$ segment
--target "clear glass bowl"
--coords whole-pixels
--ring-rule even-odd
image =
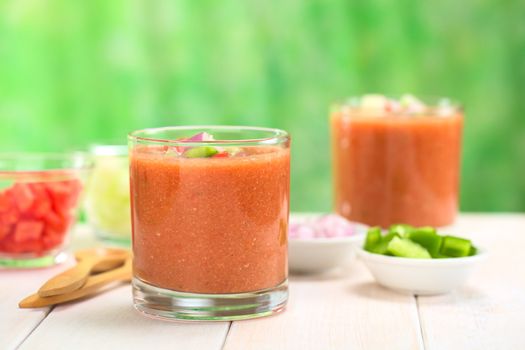
[[[109,242],[124,245],[131,245],[131,220],[130,205],[129,182],[129,172],[128,149],[127,145],[96,145],[91,148],[91,154],[93,155],[94,167],[86,187],[85,209],[86,217],[88,222],[94,230],[97,237]]]
[[[68,243],[71,229],[75,222],[85,177],[91,166],[91,161],[85,153],[56,154],[34,153],[9,153],[0,155],[0,268],[26,268],[50,266],[65,260],[64,249]]]

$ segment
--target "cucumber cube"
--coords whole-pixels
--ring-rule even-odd
[[[472,245],[470,240],[452,236],[444,236],[443,241],[440,251],[441,254],[451,257],[463,257],[468,256],[471,250]]]
[[[388,246],[388,242],[383,239],[382,240],[371,247],[369,251],[373,253],[378,254],[384,255],[386,254],[388,250],[387,251]]]
[[[395,237],[396,237],[400,238],[399,234],[395,233],[388,233],[388,234],[382,237],[380,242],[379,242],[371,248],[371,251],[377,254],[387,255],[388,251],[388,245],[391,240]]]
[[[184,156],[190,158],[205,158],[210,157],[218,153],[217,149],[213,147],[207,146],[198,146],[200,147],[195,147],[191,148],[185,152],[184,151]]]
[[[474,245],[473,246],[472,244],[469,252],[469,256],[473,256],[477,254],[478,250]]]
[[[439,254],[443,239],[443,237],[439,236],[434,228],[430,227],[423,227],[412,230],[408,235],[408,238],[412,241],[424,247],[429,252],[432,257],[436,258]]]
[[[431,256],[427,250],[419,244],[415,243],[408,239],[404,238],[394,237],[390,242],[387,247],[387,251],[395,256],[409,258],[427,259],[431,259]]]
[[[394,233],[390,232],[384,236],[382,240],[387,243],[388,243],[395,237],[402,238],[398,233]]]
[[[365,241],[364,248],[366,251],[373,252],[373,248],[381,242],[382,238],[381,232],[381,228],[377,227],[373,227],[368,230]]]
[[[414,230],[414,227],[406,224],[393,224],[395,225],[391,225],[389,229],[389,233],[395,233],[399,235],[400,237],[405,238],[406,238],[409,233],[413,230]]]
[[[422,227],[418,227],[414,229],[420,232],[428,234],[437,234],[437,230],[433,227],[429,226],[424,226]]]

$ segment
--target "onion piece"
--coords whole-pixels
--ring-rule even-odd
[[[214,136],[206,132],[202,132],[192,136],[188,138],[182,138],[175,141],[182,142],[200,142],[215,141]],[[186,152],[195,147],[187,146],[174,146],[169,148],[166,152],[167,155],[171,155],[180,156]],[[222,152],[222,147],[213,147],[218,153]]]

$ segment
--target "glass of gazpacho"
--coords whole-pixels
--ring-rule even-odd
[[[446,99],[436,99],[424,102],[410,95],[404,95],[399,100],[379,95],[364,95],[334,106],[331,113],[331,123],[335,208],[338,213],[353,221],[385,227],[398,223],[405,223],[417,226],[445,226],[453,223],[458,209],[458,196],[461,138],[463,122],[462,108]]]
[[[283,310],[288,299],[287,276],[288,272],[287,241],[290,171],[290,139],[286,131],[264,128],[219,126],[150,128],[129,134],[130,174],[133,243],[133,294],[135,307],[144,314],[159,318],[193,320],[224,320],[245,319],[270,315]]]

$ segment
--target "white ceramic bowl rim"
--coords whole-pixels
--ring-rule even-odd
[[[359,242],[365,235],[359,233],[349,236],[327,237],[323,237],[315,238],[316,237],[308,238],[289,238],[289,241],[305,243],[306,244],[327,244],[338,243]]]
[[[361,247],[357,247],[357,252],[360,256],[377,263],[401,265],[424,266],[431,266],[435,267],[439,266],[448,267],[452,265],[461,265],[465,263],[469,263],[484,259],[488,256],[486,249],[479,248],[476,255],[465,257],[433,259],[423,259],[407,258],[377,254],[366,251]]]

